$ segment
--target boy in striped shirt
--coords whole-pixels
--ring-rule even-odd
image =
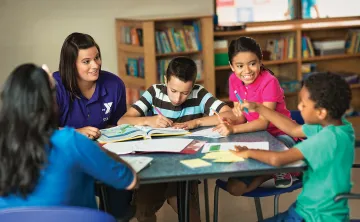
[[[187,129],[193,129],[202,126],[210,126],[220,124],[219,118],[214,114],[212,110],[217,111],[222,118],[226,118],[235,122],[236,118],[233,114],[231,108],[221,101],[217,99],[202,86],[195,83],[197,72],[196,64],[192,59],[185,57],[176,57],[170,62],[166,72],[165,81],[166,84],[154,84],[132,106],[118,122],[118,124],[123,124],[144,125],[154,127],[171,127]],[[139,222],[148,221],[156,221],[156,213],[161,207],[166,200],[177,213],[176,187],[176,183],[161,183],[161,184],[142,185],[134,194],[133,204],[136,205],[136,217]],[[200,213],[198,207],[198,200],[197,181],[193,185],[191,190],[190,205],[190,221],[200,221]],[[150,116],[146,115],[151,112],[155,115]]]

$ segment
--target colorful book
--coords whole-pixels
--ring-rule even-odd
[[[101,136],[96,140],[101,143],[108,143],[117,142],[136,139],[142,138],[143,139],[148,139],[154,136],[177,136],[189,134],[190,132],[186,130],[181,129],[167,128],[154,128],[147,126],[135,126],[127,124],[122,124],[122,125],[100,130]]]

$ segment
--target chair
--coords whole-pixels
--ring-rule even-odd
[[[27,222],[82,222],[116,222],[116,219],[110,215],[104,212],[93,209],[80,207],[20,207],[18,208],[9,208],[11,209],[0,210],[0,221],[3,222],[26,221]]]
[[[262,221],[263,219],[262,210],[261,208],[260,197],[274,196],[274,215],[278,215],[279,196],[285,193],[289,193],[300,188],[302,188],[302,181],[299,180],[294,182],[292,186],[288,188],[269,188],[259,187],[252,191],[244,194],[242,196],[254,198],[258,221]],[[227,188],[227,182],[219,179],[217,181],[216,179],[216,184],[214,194],[214,209],[213,222],[217,222],[218,220],[218,206],[219,192],[219,188],[223,189],[223,190],[227,191],[226,186]]]

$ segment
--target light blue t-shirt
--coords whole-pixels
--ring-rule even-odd
[[[7,208],[25,206],[77,206],[93,208],[97,208],[95,198],[94,183],[95,179],[103,182],[117,189],[123,189],[131,184],[133,180],[133,175],[130,169],[123,164],[116,161],[110,157],[100,149],[98,145],[84,136],[78,133],[72,128],[66,128],[60,130],[56,130],[51,137],[52,148],[49,150],[48,163],[42,171],[35,190],[24,199],[21,197],[13,194],[5,197],[0,197],[0,209]]]
[[[302,18],[311,18],[311,8],[316,4],[316,0],[301,0],[302,4]]]
[[[330,125],[323,128],[319,125],[313,125],[303,124],[302,130],[308,138],[295,146],[303,155],[308,167],[303,176],[303,190],[298,196],[295,209],[297,213],[303,217],[305,221],[348,221],[348,217],[349,209],[347,200],[342,200],[335,203],[334,199],[337,195],[350,192],[351,188],[351,171],[354,158],[355,137],[353,127],[346,119],[342,119],[343,124],[339,126]]]

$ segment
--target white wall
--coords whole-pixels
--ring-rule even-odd
[[[83,32],[91,35],[97,42],[101,48],[103,60],[103,69],[117,73],[117,59],[115,43],[115,18],[120,17],[131,17],[149,15],[190,14],[213,14],[213,0],[103,0],[0,0],[0,83],[1,85],[9,74],[17,65],[28,62],[33,62],[40,65],[44,63],[48,64],[52,71],[56,71],[58,67],[60,51],[63,42],[68,35],[73,32]]]

